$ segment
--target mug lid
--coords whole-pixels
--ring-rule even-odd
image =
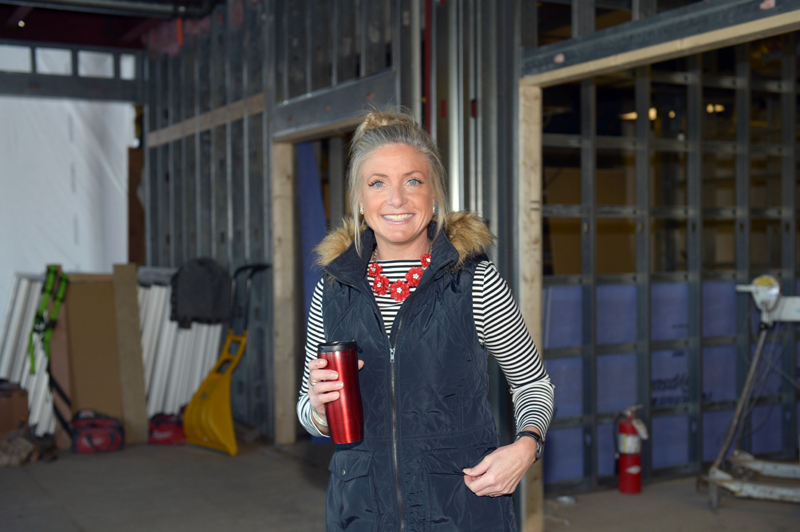
[[[317,350],[318,353],[338,352],[343,351],[353,350],[357,349],[357,344],[355,340],[349,341],[344,341],[324,343],[318,345]]]

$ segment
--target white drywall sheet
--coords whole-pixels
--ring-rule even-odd
[[[69,272],[111,273],[113,263],[127,263],[127,149],[135,143],[134,123],[135,111],[131,104],[14,97],[0,97],[0,324],[4,319],[16,272],[43,272],[47,263],[60,263]]]

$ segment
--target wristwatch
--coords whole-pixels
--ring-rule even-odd
[[[544,446],[545,441],[538,433],[531,431],[524,430],[517,433],[514,441],[516,442],[518,440],[522,437],[528,437],[532,438],[537,442],[537,446],[535,459],[539,460],[542,454]]]

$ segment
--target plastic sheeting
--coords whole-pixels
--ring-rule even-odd
[[[131,104],[14,97],[0,97],[0,228],[0,319],[3,323],[15,272],[43,272],[47,263],[60,263],[67,271],[112,272],[112,264],[127,262],[127,149],[135,143],[134,125],[135,111]]]

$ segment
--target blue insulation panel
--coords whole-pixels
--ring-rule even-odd
[[[635,342],[637,338],[637,285],[627,285],[599,285],[596,289],[596,312],[597,344],[609,344]]]
[[[652,283],[651,288],[651,337],[653,341],[681,339],[688,336],[688,283]]]
[[[736,334],[736,294],[734,281],[704,281],[702,285],[702,317],[703,337],[727,336]]]
[[[713,461],[716,457],[729,429],[731,421],[733,417],[734,410],[728,410],[724,411],[719,411],[707,412],[703,414],[703,461]],[[727,454],[730,455],[730,448]]]
[[[597,446],[597,458],[598,476],[610,476],[616,474],[615,467],[615,444],[614,442],[615,432],[613,423],[607,423],[605,424],[599,424],[597,428],[597,435],[598,439]]]
[[[738,399],[736,380],[736,361],[737,353],[736,346],[715,346],[703,348],[703,402],[713,402]]]
[[[545,288],[543,296],[543,340],[544,348],[572,347],[582,345],[582,286],[561,286]]]
[[[597,409],[598,413],[618,412],[637,403],[637,384],[636,380],[637,370],[636,353],[600,355],[597,358]]]
[[[656,417],[652,421],[652,435],[651,439],[652,451],[652,467],[656,469],[686,464],[689,459],[689,422],[687,416]]]
[[[579,479],[583,477],[584,468],[583,459],[583,431],[581,427],[554,429],[547,432],[547,451],[544,455],[544,481],[548,483]]]
[[[683,404],[689,401],[688,378],[688,356],[685,350],[652,351],[651,366],[651,398],[653,407],[668,407]]]
[[[752,439],[751,441],[753,454],[759,454],[780,451],[783,444],[782,431],[781,406],[776,404],[757,407],[752,411],[751,420]]]
[[[566,417],[579,416],[583,414],[583,359],[578,357],[549,359],[545,361],[547,371],[555,388],[555,400],[554,417]]]
[[[299,203],[301,238],[301,250],[303,266],[303,278],[305,309],[306,320],[310,309],[314,288],[322,276],[322,271],[315,263],[315,256],[313,249],[323,240],[327,233],[327,224],[320,180],[314,150],[312,143],[303,143],[296,146],[297,161],[298,187],[303,192],[299,196]]]

